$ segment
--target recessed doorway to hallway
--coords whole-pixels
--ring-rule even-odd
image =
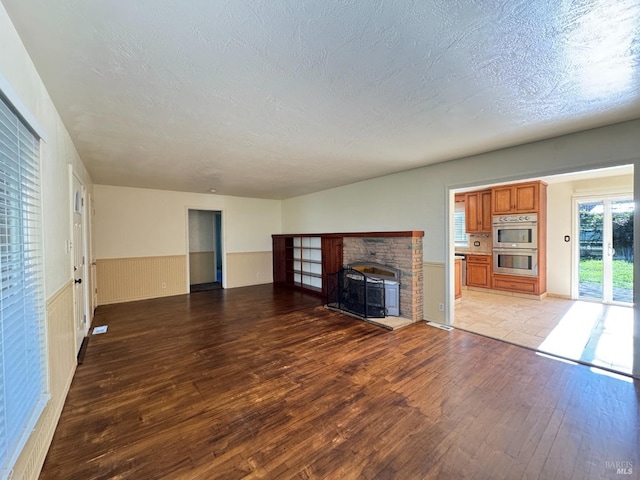
[[[222,227],[221,219],[222,215],[220,211],[189,209],[188,213],[189,229],[189,274],[190,292],[218,289],[222,288],[222,276],[223,272],[221,231]]]

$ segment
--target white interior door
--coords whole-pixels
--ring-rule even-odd
[[[85,288],[86,284],[85,273],[86,268],[85,261],[84,222],[84,189],[82,185],[76,177],[72,174],[73,190],[73,207],[73,230],[72,249],[74,281],[74,316],[76,335],[76,354],[80,349],[82,342],[88,331],[88,320],[86,314],[86,295]]]

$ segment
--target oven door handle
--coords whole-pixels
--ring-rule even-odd
[[[503,223],[492,223],[493,228],[494,227],[503,228],[508,228],[510,227],[515,228],[519,228],[531,226],[536,226],[538,222],[536,221],[530,221],[529,222],[525,222]]]
[[[524,248],[510,247],[502,248],[494,247],[492,252],[499,253],[515,253],[519,252],[526,253],[536,253],[538,249],[534,248]]]

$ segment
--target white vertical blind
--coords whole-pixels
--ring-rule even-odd
[[[459,202],[455,204],[454,217],[454,241],[455,245],[460,246],[468,246],[468,236],[466,232],[465,215],[465,207],[463,202]]]
[[[10,471],[44,407],[46,400],[46,386],[45,363],[46,346],[44,333],[42,231],[40,184],[39,140],[0,95],[0,353],[0,478],[5,478]]]

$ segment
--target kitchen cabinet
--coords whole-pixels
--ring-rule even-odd
[[[492,279],[492,289],[539,296],[546,294],[547,282],[546,276],[547,256],[546,242],[547,234],[547,183],[540,181],[535,181],[492,187],[492,215],[532,213],[537,213],[537,255],[538,273],[537,277],[529,277],[494,273]]]
[[[491,288],[491,283],[492,255],[467,255],[467,286],[486,288]]]
[[[491,233],[492,225],[491,205],[492,195],[492,190],[483,190],[481,191],[469,192],[465,194],[465,227],[467,233]]]
[[[456,257],[455,262],[455,283],[454,294],[456,300],[462,297],[462,259]]]
[[[537,181],[498,186],[491,189],[492,199],[492,205],[491,210],[493,215],[524,213],[538,213],[540,209],[540,199],[543,195],[546,199],[546,183]]]
[[[539,287],[540,283],[538,278],[530,278],[519,276],[514,276],[498,274],[495,274],[493,278],[493,288],[497,290],[502,290],[517,293],[536,295],[540,294]]]

